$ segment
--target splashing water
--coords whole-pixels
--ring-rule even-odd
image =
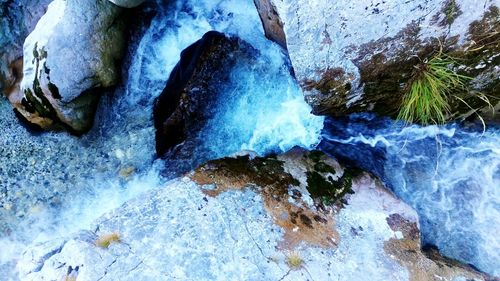
[[[414,126],[405,127],[388,119],[364,114],[342,119],[329,119],[325,122],[324,139],[320,145],[321,149],[345,161],[375,173],[401,198],[415,208],[420,216],[424,244],[436,245],[443,254],[471,264],[488,273],[500,276],[500,240],[498,236],[500,229],[500,128],[491,127],[482,135],[481,129],[461,127],[454,123],[443,127],[433,126],[424,127]]]
[[[179,60],[179,55],[181,51],[202,37],[207,31],[214,30],[232,35],[236,35],[250,43],[259,50],[260,56],[256,65],[250,66],[237,66],[231,70],[231,78],[226,85],[221,85],[219,100],[224,101],[215,108],[216,116],[200,133],[200,138],[206,140],[196,152],[198,156],[198,162],[234,153],[244,149],[253,150],[260,154],[271,152],[285,151],[296,145],[308,147],[317,143],[323,124],[323,118],[311,115],[311,109],[305,102],[298,86],[291,77],[287,59],[279,47],[265,39],[258,14],[252,1],[230,1],[212,0],[210,1],[180,1],[170,4],[153,23],[141,43],[138,52],[144,55],[138,57],[130,73],[127,93],[134,93],[128,100],[134,104],[136,98],[142,96],[135,93],[154,88],[156,93],[160,93],[165,85],[167,76]],[[147,89],[142,86],[148,85]]]
[[[284,151],[296,145],[310,147],[318,142],[324,118],[312,116],[309,107],[303,100],[300,90],[289,74],[286,58],[278,47],[265,39],[257,12],[251,0],[211,1],[179,1],[158,2],[157,14],[138,43],[132,43],[126,62],[130,62],[130,67],[124,67],[126,84],[119,87],[114,94],[104,96],[99,106],[94,128],[83,137],[77,138],[64,133],[46,133],[33,135],[19,124],[6,100],[0,99],[0,193],[0,277],[16,280],[12,268],[18,255],[33,241],[39,242],[64,236],[86,228],[97,218],[141,193],[164,185],[167,180],[159,174],[164,168],[175,171],[176,167],[166,167],[163,161],[154,159],[154,129],[152,119],[152,103],[161,92],[171,71],[180,58],[180,52],[211,29],[240,36],[262,52],[262,64],[250,69],[237,68],[232,71],[232,80],[224,89],[231,92],[235,97],[219,107],[218,118],[205,129],[207,140],[200,155],[192,155],[200,161],[216,156],[222,156],[244,149],[251,149],[261,153],[272,151]],[[219,142],[221,132],[230,132],[235,137]]]

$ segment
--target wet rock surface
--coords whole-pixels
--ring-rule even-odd
[[[212,31],[205,34],[203,38],[191,45],[182,52],[180,61],[172,71],[166,86],[161,95],[156,99],[153,111],[156,131],[156,152],[160,157],[179,144],[184,143],[173,153],[178,157],[189,156],[194,147],[198,144],[196,138],[198,133],[215,113],[215,109],[221,95],[221,86],[229,81],[232,69],[237,64],[249,64],[256,61],[254,55],[256,51],[247,43],[235,37],[231,38],[219,32]]]
[[[279,17],[277,10],[273,3],[269,0],[254,0],[254,2],[260,17],[263,22],[263,25],[266,37],[270,38],[281,46],[285,49],[287,48],[286,37],[283,27],[283,23]]]
[[[278,16],[260,13],[262,21],[270,39],[282,45],[281,32],[285,34],[287,47],[296,75],[315,114],[339,116],[355,112],[373,111],[387,115],[395,116],[399,110],[402,98],[412,81],[418,74],[417,68],[433,57],[450,58],[453,62],[449,67],[458,73],[472,78],[465,89],[457,89],[449,98],[450,106],[449,119],[474,113],[470,108],[486,108],[490,106],[481,98],[484,93],[493,105],[499,103],[499,75],[498,70],[500,46],[500,21],[498,1],[488,0],[482,6],[471,0],[413,1],[402,3],[386,1],[339,1],[333,2],[320,0],[298,3],[294,1],[257,1],[257,7],[274,7]],[[276,28],[276,22],[283,22],[283,29]]]
[[[119,80],[119,62],[124,53],[125,41],[124,37],[125,25],[123,18],[123,10],[108,1],[99,0],[93,1],[58,1],[51,2],[46,14],[40,19],[33,31],[24,41],[23,78],[20,88],[9,93],[9,98],[20,118],[27,122],[43,129],[63,127],[75,133],[82,133],[88,130],[92,125],[97,103],[104,90],[117,84]]]
[[[342,178],[345,169],[332,158],[298,149],[294,149],[285,154],[269,158],[243,156],[210,161],[184,177],[172,181],[163,188],[140,196],[99,219],[91,230],[81,231],[78,235],[33,246],[23,256],[17,268],[23,280],[57,279],[75,276],[79,280],[160,280],[169,279],[192,280],[228,280],[235,279],[256,280],[295,280],[299,279],[330,280],[361,280],[367,276],[374,280],[415,280],[488,280],[488,277],[469,268],[441,260],[438,255],[431,259],[421,253],[417,215],[410,207],[397,199],[382,186],[378,180],[365,173],[353,178],[351,187],[354,194],[345,196],[345,207],[318,207],[320,203],[309,196],[307,189],[307,172],[313,171],[318,159],[331,168],[329,172],[320,172],[326,181]],[[321,244],[311,240],[310,233],[318,236],[323,241],[339,236],[336,244]],[[301,259],[297,266],[291,267],[289,260],[293,253]],[[103,246],[101,237],[115,237]],[[293,232],[293,243],[282,243],[292,238],[288,232]],[[296,217],[290,208],[299,210]]]

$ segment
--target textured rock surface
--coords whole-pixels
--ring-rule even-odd
[[[266,37],[267,37],[278,43],[281,46],[286,49],[287,47],[286,40],[286,36],[283,29],[283,23],[280,18],[274,5],[270,0],[254,0],[257,10],[262,21]]]
[[[317,172],[323,181],[335,182],[344,177],[346,170],[333,160],[319,153],[306,153],[300,150],[294,150],[276,158],[259,158],[251,159],[247,156],[232,159],[228,158],[209,162],[183,178],[172,181],[164,188],[136,198],[98,220],[94,228],[67,239],[58,239],[31,247],[17,265],[22,280],[59,280],[66,277],[73,277],[81,280],[281,280],[389,280],[486,280],[486,276],[477,273],[472,270],[443,260],[437,255],[437,262],[425,256],[420,250],[418,224],[415,212],[383,188],[378,181],[367,174],[362,174],[349,180],[354,194],[344,198],[346,204],[342,209],[339,201],[334,208],[320,208],[321,204],[311,199],[306,188],[310,172]],[[100,236],[116,233],[120,239],[103,248],[95,245]],[[287,261],[292,249],[301,257],[302,263],[292,269]],[[322,245],[315,242],[330,240],[328,233],[341,236],[337,246],[330,243]],[[288,231],[292,231],[297,243],[287,244]],[[318,234],[318,241],[307,241],[306,233]]]
[[[7,94],[13,90],[22,78],[22,66],[23,44],[26,37],[34,28],[38,20],[45,12],[47,5],[52,1],[48,0],[14,1],[7,0],[1,0],[0,3],[0,93]]]
[[[115,4],[122,7],[127,8],[131,8],[136,7],[143,3],[146,0],[108,0]]]
[[[346,0],[333,2],[324,0],[304,1],[292,1],[262,0],[257,2],[258,7],[274,7],[279,16],[278,20],[259,9],[266,31],[277,31],[267,36],[282,45],[281,30],[276,29],[276,22],[283,22],[288,51],[298,80],[305,92],[306,99],[313,107],[315,114],[336,115],[371,110],[384,114],[392,115],[396,113],[417,65],[441,52],[456,59],[456,63],[453,67],[457,72],[474,78],[469,84],[471,93],[456,93],[474,108],[486,107],[478,97],[478,91],[490,96],[491,103],[497,103],[499,98],[500,28],[499,0],[488,0],[479,4],[474,0],[448,0],[430,1],[424,0],[400,2],[390,1],[352,1]],[[469,112],[469,108],[457,98],[451,97],[452,115]]]
[[[230,79],[231,71],[236,64],[245,65],[255,61],[255,57],[251,56],[257,51],[247,43],[237,38],[231,38],[219,32],[212,31],[205,34],[203,38],[191,45],[182,52],[180,61],[172,71],[166,86],[161,95],[156,99],[154,107],[154,118],[156,130],[156,150],[158,155],[162,155],[182,142],[186,141],[178,153],[182,155],[190,152],[197,145],[196,136],[200,130],[215,113],[214,109],[219,102],[220,86]]]
[[[123,10],[106,0],[84,1],[70,1],[56,0],[50,4],[46,14],[40,19],[35,29],[26,39],[24,45],[24,52],[23,79],[21,83],[20,91],[11,93],[9,99],[19,114],[26,120],[43,128],[54,127],[61,124],[75,132],[80,133],[89,129],[92,124],[96,104],[103,89],[114,85],[118,82],[119,70],[117,63],[123,55],[124,43],[124,23],[121,17]]]

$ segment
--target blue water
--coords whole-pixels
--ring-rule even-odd
[[[162,90],[183,49],[202,37],[206,31],[215,30],[239,36],[261,51],[259,63],[252,67],[240,66],[232,69],[232,79],[220,88],[228,97],[216,107],[217,117],[210,121],[200,134],[204,141],[193,155],[190,165],[243,150],[253,150],[260,154],[285,151],[294,146],[312,147],[319,142],[324,118],[313,116],[296,83],[289,74],[288,61],[278,46],[266,40],[252,0],[159,1],[158,13],[142,37],[132,45],[125,61],[131,64],[124,67],[123,84],[112,94],[105,95],[100,104],[94,128],[80,139],[64,133],[48,133],[33,135],[18,123],[7,101],[0,97],[0,193],[0,229],[14,229],[8,236],[0,236],[0,275],[11,274],[16,258],[33,241],[47,241],[86,228],[96,218],[140,193],[163,186],[166,180],[160,173],[166,169],[176,171],[177,167],[155,159],[152,103]],[[368,115],[354,115],[345,119],[327,119],[320,148],[346,161],[375,173],[399,196],[414,207],[420,215],[424,242],[438,246],[444,254],[472,264],[489,273],[500,275],[500,242],[497,235],[500,231],[500,129],[491,127],[483,134],[479,128],[464,128],[454,124],[444,127],[404,127],[389,120]],[[18,197],[15,207],[4,204]],[[13,220],[8,217],[20,218],[23,223]]]
[[[168,179],[162,175],[176,176],[185,169],[210,159],[225,156],[246,149],[262,154],[269,152],[283,152],[294,146],[312,147],[319,142],[324,118],[312,115],[297,84],[290,75],[289,63],[286,56],[279,47],[265,38],[257,11],[252,0],[242,0],[164,1],[158,0],[154,9],[157,14],[145,31],[131,46],[124,61],[123,83],[112,93],[105,94],[101,99],[94,126],[89,133],[79,138],[60,132],[32,133],[19,124],[7,99],[0,96],[0,225],[0,275],[2,280],[16,280],[14,267],[17,258],[33,241],[40,242],[70,235],[78,230],[87,228],[98,217],[138,195],[154,188],[161,188]],[[154,144],[154,128],[152,118],[153,101],[162,92],[171,71],[179,60],[181,51],[202,37],[210,29],[241,37],[261,51],[255,66],[237,66],[231,70],[231,80],[219,87],[227,95],[216,107],[217,114],[199,134],[203,141],[181,170],[175,163],[156,159]]]
[[[500,128],[491,125],[484,133],[478,125],[461,126],[456,124],[444,126],[406,126],[386,118],[381,118],[367,114],[359,114],[344,118],[326,120],[320,148],[344,161],[372,172],[381,178],[397,195],[416,209],[420,217],[423,243],[437,246],[443,254],[473,265],[483,271],[500,276],[500,197]]]

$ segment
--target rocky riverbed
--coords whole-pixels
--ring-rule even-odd
[[[500,229],[500,164],[498,116],[499,1],[489,0],[480,5],[467,0],[428,0],[395,3],[384,1],[340,1],[334,4],[321,0],[303,2],[264,0],[149,0],[143,1],[93,0],[16,1],[0,0],[0,275],[0,280],[421,280],[499,280],[500,241],[495,235]],[[457,63],[448,68],[469,78],[466,92],[454,92],[446,125],[422,126],[392,120],[415,70],[438,53],[455,57]]]

